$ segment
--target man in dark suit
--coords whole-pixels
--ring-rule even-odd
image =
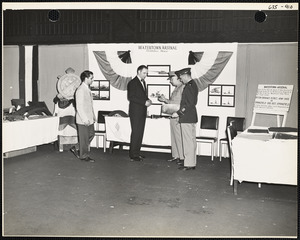
[[[183,145],[184,162],[184,166],[178,168],[185,171],[188,170],[194,170],[196,165],[196,151],[197,147],[196,136],[196,124],[198,120],[196,107],[198,98],[198,88],[195,82],[191,77],[191,68],[185,68],[180,70],[175,72],[175,73],[183,84],[185,84],[182,94],[180,105],[180,109],[176,112],[172,114],[172,117],[179,117],[179,121],[181,128],[181,133]]]
[[[144,133],[145,123],[147,115],[147,107],[151,105],[152,103],[147,96],[146,86],[145,79],[148,72],[148,68],[144,65],[140,65],[137,70],[137,76],[131,80],[128,84],[127,88],[128,92],[127,91],[129,103],[129,114],[131,126],[131,132],[130,145],[129,156],[132,161],[139,161],[143,160],[143,156],[140,155],[140,151],[142,143]]]

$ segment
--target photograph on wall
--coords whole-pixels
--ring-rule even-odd
[[[235,85],[231,85],[215,84],[217,85],[212,84],[208,86],[208,106],[230,107],[234,107],[235,99]]]
[[[210,95],[221,95],[221,85],[209,85],[209,90],[208,88],[209,94]]]
[[[93,100],[100,100],[99,90],[93,91],[94,90],[91,91],[93,98]]]
[[[99,83],[99,90],[104,91],[109,91],[110,89],[110,82],[107,80],[100,80]]]
[[[222,96],[226,95],[230,96],[234,96],[235,94],[235,85],[222,85]]]
[[[110,100],[110,92],[108,91],[99,91],[99,100]]]
[[[147,76],[152,77],[168,77],[168,74],[170,70],[170,65],[149,65],[147,66],[148,68],[148,72]]]
[[[100,84],[100,81],[98,80],[93,80],[92,84],[90,85],[90,89],[93,90],[99,90],[100,86],[99,82]]]
[[[221,96],[209,96],[209,99],[208,106],[221,106]]]
[[[162,104],[162,102],[158,101],[158,96],[159,98],[162,94],[163,95],[168,99],[170,98],[170,85],[166,84],[147,84],[147,94],[148,98],[152,101],[152,104]]]
[[[222,96],[222,106],[229,107],[234,107],[234,97],[228,97]]]

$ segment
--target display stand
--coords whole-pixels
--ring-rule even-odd
[[[272,111],[254,109],[252,118],[250,126],[256,126],[254,125],[255,119],[257,114],[261,114],[276,115],[277,117],[277,127],[285,127],[287,115],[287,111],[281,112],[270,112]],[[283,116],[283,118],[281,122],[280,117]]]

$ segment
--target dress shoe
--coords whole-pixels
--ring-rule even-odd
[[[166,161],[171,162],[176,161],[176,162],[180,160],[179,158],[173,158]]]
[[[87,158],[81,158],[82,161],[93,162],[95,162],[95,160],[89,157],[85,157]]]
[[[73,146],[73,147],[70,148],[70,151],[78,158],[80,158],[79,154],[77,149]]]
[[[177,160],[176,164],[177,162],[177,165],[182,166],[184,166],[184,160],[178,159],[180,160]]]
[[[186,171],[191,170],[195,170],[195,167],[187,167],[183,166],[178,168],[180,170]]]
[[[129,161],[133,161],[131,162],[136,161],[143,161],[143,158],[139,157],[133,157],[129,159],[131,160]]]

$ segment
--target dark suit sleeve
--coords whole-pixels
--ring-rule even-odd
[[[197,103],[197,97],[198,93],[197,89],[194,88],[193,85],[187,85],[184,89],[184,90],[181,103],[180,105],[180,109],[177,112],[178,115],[180,116],[184,115],[186,111],[188,111],[193,108]]]
[[[148,99],[149,98],[141,98],[141,96],[139,96],[138,91],[140,91],[139,86],[135,83],[139,83],[136,80],[136,79],[129,81],[127,88],[127,96],[129,101],[140,105],[145,106],[145,104]]]

